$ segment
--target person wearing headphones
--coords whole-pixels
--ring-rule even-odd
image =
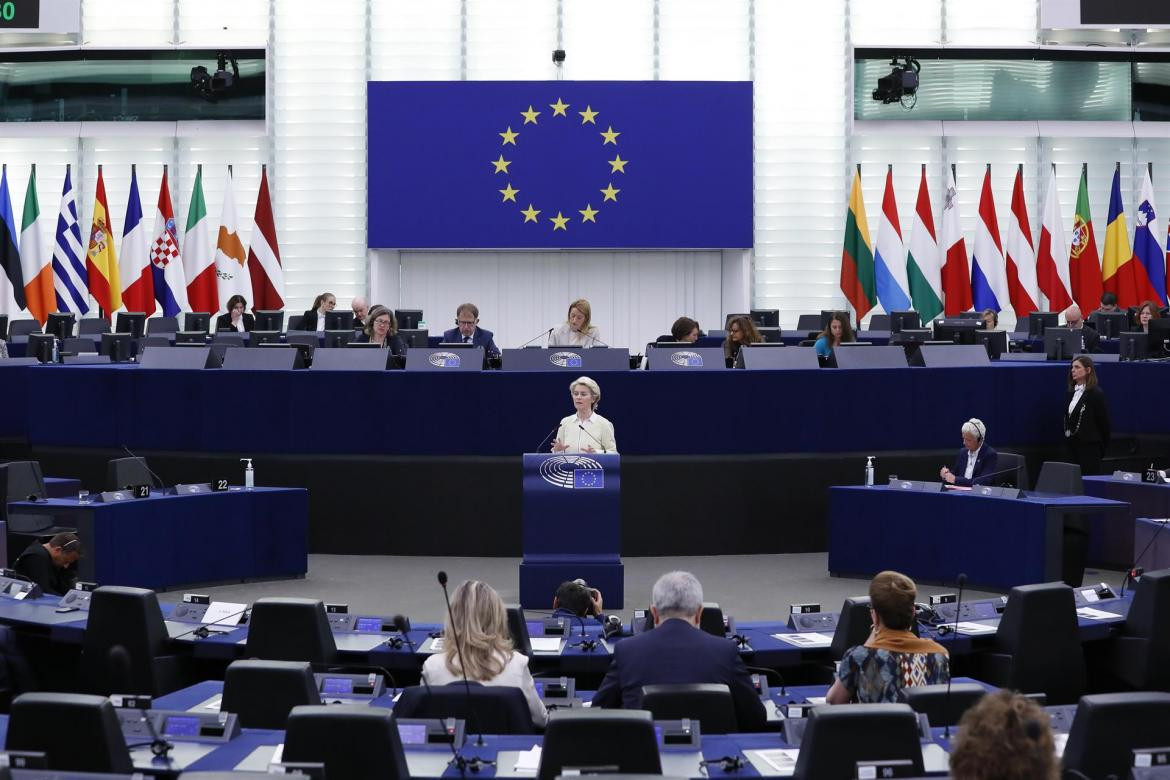
[[[954,471],[944,466],[940,470],[940,478],[948,484],[958,486],[970,486],[978,484],[985,484],[995,475],[998,455],[995,450],[985,444],[986,426],[982,421],[976,418],[972,418],[963,424],[961,431],[963,446],[957,457]]]
[[[35,542],[22,552],[12,568],[19,573],[40,586],[46,595],[63,595],[72,588],[77,579],[76,564],[84,552],[80,541],[76,533],[64,532],[55,535],[46,543]]]

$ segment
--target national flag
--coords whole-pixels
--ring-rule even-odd
[[[119,269],[110,222],[110,214],[104,182],[102,166],[99,165],[92,222],[87,255],[87,269],[90,293],[101,308],[106,318],[112,320],[113,314],[121,305],[121,287],[119,279]]]
[[[132,177],[125,220],[122,245],[121,274],[123,282],[123,304],[128,312],[144,312],[148,317],[156,311],[153,272],[147,249],[148,238],[143,224],[141,203],[136,176],[136,166],[132,166]]]
[[[919,314],[924,323],[932,320],[943,312],[941,273],[941,259],[928,190],[925,164],[923,164],[907,261],[907,274],[913,307]]]
[[[974,244],[971,281],[974,309],[981,310],[990,309],[999,312],[1009,303],[1010,297],[1008,292],[1005,263],[991,187],[989,163],[985,172],[979,206],[979,215]]]
[[[1068,246],[1064,236],[1060,211],[1055,171],[1052,167],[1042,218],[1040,236],[1037,251],[1037,265],[1038,287],[1048,299],[1048,310],[1059,312],[1071,306],[1073,302],[1070,283]]]
[[[26,309],[25,287],[13,210],[7,180],[7,167],[5,163],[0,174],[0,265],[3,269],[0,279],[3,295],[0,299],[0,303],[6,304],[10,297],[21,310]]]
[[[899,221],[892,179],[892,164],[888,169],[883,198],[874,263],[875,271],[875,285],[879,301],[887,312],[908,310],[910,306],[909,287],[906,268],[907,256]]]
[[[950,318],[972,308],[971,276],[966,246],[961,227],[954,170],[953,165],[948,172],[948,179],[942,215],[941,246],[944,252],[944,262],[942,270],[942,283],[945,313]]]
[[[154,295],[165,317],[174,317],[187,307],[187,288],[182,260],[178,243],[173,209],[169,191],[167,165],[163,173],[155,219],[154,235],[149,254],[153,277]]]
[[[1129,242],[1127,223],[1121,194],[1120,179],[1120,162],[1116,167],[1112,182],[1102,266],[1103,290],[1116,294],[1119,307],[1135,306],[1141,303],[1136,282],[1136,264],[1132,263],[1133,255]]]
[[[1165,255],[1158,239],[1162,233],[1155,208],[1152,179],[1147,166],[1139,202],[1135,215],[1134,256],[1136,261],[1135,268],[1138,296],[1142,301],[1151,300],[1162,306],[1167,305]]]
[[[55,243],[52,260],[57,309],[63,312],[72,312],[83,315],[89,312],[88,295],[88,276],[83,258],[85,254],[81,237],[75,191],[71,182],[71,166],[67,165],[55,236]]]
[[[1036,272],[1036,261],[1024,193],[1021,164],[1018,168],[1014,183],[1011,204],[1011,215],[1007,228],[1005,251],[1005,264],[1009,297],[1017,318],[1024,318],[1034,311],[1039,311],[1039,293]]]
[[[253,309],[279,310],[284,308],[284,280],[265,166],[263,166],[259,193],[256,205],[251,245],[248,254],[248,268],[254,297]]]
[[[245,265],[247,260],[244,248],[238,234],[238,220],[234,198],[230,166],[225,188],[224,200],[217,240],[215,262],[218,290],[220,297],[220,308],[226,310],[227,301],[235,294],[242,295],[246,301],[251,301],[252,295],[250,278]]]
[[[1091,313],[1098,307],[1103,290],[1101,268],[1090,209],[1087,185],[1087,164],[1083,164],[1074,216],[1070,247],[1069,270],[1072,287],[1072,296],[1084,314]]]
[[[219,300],[215,269],[215,256],[208,233],[208,220],[201,179],[203,166],[198,165],[183,241],[182,255],[187,283],[188,300],[191,311],[213,313],[219,310]]]
[[[861,185],[859,164],[853,179],[846,219],[840,281],[840,287],[855,311],[858,322],[877,304],[874,274],[874,260],[867,222]]]
[[[26,307],[32,316],[44,326],[48,316],[55,308],[55,293],[53,285],[53,273],[50,256],[45,250],[40,229],[40,213],[36,185],[36,167],[34,163],[31,168],[24,201],[20,239],[22,271],[25,282]]]

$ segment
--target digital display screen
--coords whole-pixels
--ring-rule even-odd
[[[22,29],[23,28],[34,29],[40,27],[40,15],[39,8],[40,0],[7,0],[0,4],[0,28]]]
[[[534,681],[535,688],[539,699],[544,697],[544,684],[539,681]]]
[[[327,678],[324,679],[322,686],[322,692],[326,694],[339,695],[351,695],[353,691],[353,680],[349,678]]]
[[[199,718],[186,716],[173,716],[165,719],[163,733],[168,736],[185,737],[194,737],[199,735],[200,727],[200,723]]]
[[[382,622],[380,618],[366,617],[360,617],[356,619],[355,630],[363,632],[380,632],[382,627]]]
[[[398,724],[400,739],[403,745],[421,745],[426,744],[427,740],[426,735],[426,724]]]

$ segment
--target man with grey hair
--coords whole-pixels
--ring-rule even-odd
[[[354,326],[355,330],[359,330],[363,328],[365,324],[365,319],[368,313],[369,307],[367,299],[362,296],[355,296],[351,303],[351,308],[354,314]]]
[[[708,634],[699,629],[703,598],[702,586],[694,575],[688,572],[674,571],[661,576],[652,588],[651,612],[656,627],[650,631],[614,644],[610,667],[593,701],[593,707],[641,709],[643,686],[657,684],[685,684],[708,683],[727,685],[731,694],[740,732],[763,730],[766,720],[766,712],[735,643],[727,639]]]
[[[1088,353],[1100,353],[1100,337],[1096,329],[1085,323],[1081,309],[1078,305],[1074,304],[1064,311],[1065,326],[1081,334],[1081,347],[1079,352]]]

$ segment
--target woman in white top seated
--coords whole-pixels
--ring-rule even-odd
[[[547,723],[547,711],[536,690],[526,656],[515,651],[508,632],[506,610],[498,593],[486,583],[469,579],[458,586],[451,596],[450,612],[445,622],[443,652],[432,655],[423,664],[422,677],[428,685],[443,685],[462,681],[464,669],[467,680],[487,686],[508,686],[520,688],[527,702],[533,722],[539,728]],[[455,641],[456,634],[459,640],[458,647]]]
[[[567,316],[567,321],[553,331],[549,340],[549,346],[569,346],[581,348],[590,348],[594,346],[605,346],[600,340],[599,329],[591,324],[591,308],[589,302],[584,299],[578,299],[570,304]]]
[[[326,328],[326,314],[334,309],[336,305],[336,298],[334,294],[326,292],[316,297],[311,308],[303,315],[300,328],[305,331],[312,331],[323,332]]]
[[[601,393],[598,383],[586,376],[582,376],[570,384],[570,391],[575,413],[562,419],[556,438],[552,446],[552,452],[585,453],[604,453],[615,454],[617,450],[613,423],[595,412],[599,402]]]

